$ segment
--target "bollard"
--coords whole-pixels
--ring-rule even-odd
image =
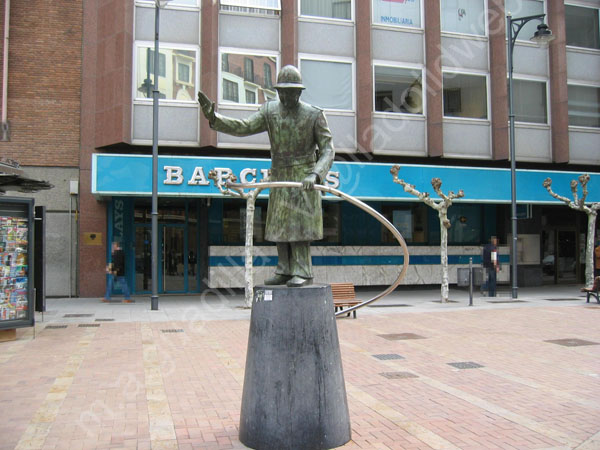
[[[473,259],[471,256],[469,259],[469,306],[473,306],[473,281],[474,283],[473,276],[473,264],[472,266]]]

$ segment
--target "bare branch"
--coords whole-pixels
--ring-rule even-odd
[[[551,187],[553,181],[549,178],[545,178],[547,179],[543,182],[543,185],[552,197],[556,198],[556,199],[564,202],[568,205],[571,206],[572,201],[569,199],[563,196],[557,195],[559,194],[554,193]]]

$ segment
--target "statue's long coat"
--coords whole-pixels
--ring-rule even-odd
[[[237,136],[245,136],[267,131],[270,139],[272,164],[270,181],[289,181],[302,182],[307,175],[314,173],[318,176],[318,183],[322,183],[333,162],[334,156],[331,133],[322,110],[302,102],[292,110],[286,110],[279,101],[269,101],[261,106],[259,110],[244,120],[231,119],[216,113],[211,125],[214,130]],[[295,188],[277,188],[270,190],[265,235],[265,239],[272,242],[290,242],[319,240],[323,238],[323,224],[321,204],[321,193],[315,190],[307,191]]]

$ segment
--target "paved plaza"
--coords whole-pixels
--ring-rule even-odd
[[[520,289],[518,302],[512,302],[506,293],[492,300],[477,294],[470,308],[466,290],[451,290],[452,303],[440,304],[439,289],[400,289],[374,307],[360,309],[356,320],[344,317],[337,320],[352,427],[352,439],[343,449],[600,449],[600,304],[586,303],[577,286]],[[148,297],[137,297],[135,303],[103,303],[98,299],[48,299],[46,314],[36,314],[35,337],[33,329],[18,329],[16,341],[0,343],[0,449],[64,449],[129,448],[148,449],[245,448],[237,438],[250,312],[243,308],[243,296],[237,292],[218,295],[160,297],[160,311],[151,311]],[[358,291],[357,296],[367,299],[371,291]]]

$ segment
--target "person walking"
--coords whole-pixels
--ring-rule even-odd
[[[500,267],[499,264],[497,248],[497,240],[496,236],[492,236],[489,243],[484,246],[483,251],[483,266],[487,273],[487,279],[488,297],[495,297],[496,295],[497,273]]]
[[[125,275],[125,258],[124,253],[118,241],[113,241],[111,248],[111,262],[107,265],[106,270],[108,275],[107,280],[107,286],[105,296],[103,299],[104,302],[111,302],[111,297],[115,282],[120,286],[125,298],[124,301],[128,303],[132,301],[130,296],[130,292]]]

